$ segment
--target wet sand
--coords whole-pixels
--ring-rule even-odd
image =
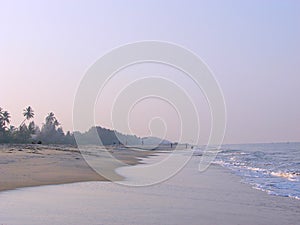
[[[265,192],[253,189],[249,185],[241,183],[239,177],[235,176],[232,172],[217,165],[212,165],[205,171],[200,173],[198,169],[199,158],[192,158],[190,162],[174,177],[160,184],[137,188],[119,185],[112,182],[89,182],[26,188],[14,191],[0,192],[0,223],[14,225],[26,224],[30,225],[39,224],[51,225],[70,224],[163,224],[198,224],[220,224],[224,225],[241,224],[250,225],[254,224],[265,225],[271,224],[290,225],[299,224],[300,216],[300,200],[270,195]],[[150,157],[144,160],[149,163],[154,157]]]

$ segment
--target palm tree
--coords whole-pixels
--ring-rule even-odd
[[[5,129],[7,124],[11,123],[10,122],[10,117],[11,117],[8,111],[3,111],[2,107],[1,109],[0,107],[0,129]]]
[[[3,114],[3,110],[0,106],[0,130],[3,130],[4,128]]]
[[[30,107],[32,106],[29,106],[23,110],[23,115],[25,118],[21,124],[20,123],[20,127],[22,127],[26,120],[29,120],[34,117],[34,112],[32,108]]]
[[[46,125],[53,125],[56,120],[56,119],[53,112],[50,112],[46,118],[45,121],[46,119]]]
[[[10,122],[10,114],[6,111],[5,110],[2,114],[2,118],[4,122],[5,125],[5,123],[9,124]]]

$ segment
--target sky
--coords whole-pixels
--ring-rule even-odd
[[[296,0],[242,1],[223,0],[219,1],[128,1],[1,1],[0,14],[0,66],[1,88],[0,106],[11,113],[13,126],[22,122],[22,110],[30,104],[36,112],[35,121],[40,126],[48,112],[53,111],[65,130],[73,130],[72,115],[74,98],[78,87],[87,70],[98,59],[112,49],[125,44],[145,40],[157,40],[175,43],[188,49],[197,54],[211,69],[223,92],[226,104],[227,116],[227,127],[224,143],[247,143],[300,141],[300,29],[300,2]],[[110,94],[120,89],[126,80],[133,75],[162,74],[180,84],[179,73],[161,66],[146,65],[122,71],[119,78],[115,78],[115,82],[106,88],[106,101],[98,100],[95,107],[96,124],[111,128],[112,124],[109,115]],[[147,121],[158,112],[152,109],[161,109],[163,115],[167,116],[170,127],[167,137],[174,141],[179,134],[177,129],[180,125],[175,111],[159,101],[149,100],[153,114],[148,116],[143,105],[137,106],[133,113],[132,130],[139,136],[150,135]],[[188,82],[184,86],[193,95],[201,115],[201,143],[208,139],[210,126],[209,111],[204,97],[193,91]]]

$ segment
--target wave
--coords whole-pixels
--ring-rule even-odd
[[[271,172],[269,173],[273,176],[285,178],[291,181],[298,181],[298,179],[300,175],[300,173],[296,172],[284,172],[278,171],[280,172]]]
[[[281,196],[285,197],[289,197],[295,199],[300,200],[300,172],[296,170],[292,167],[287,168],[287,164],[281,167],[286,169],[279,170],[279,167],[276,167],[274,162],[268,162],[261,160],[249,160],[247,157],[249,156],[244,156],[238,157],[234,152],[234,155],[224,155],[216,159],[214,163],[230,169],[236,174],[242,177],[242,182],[250,184],[254,188],[259,190],[264,191],[271,195]],[[292,169],[295,171],[288,171]],[[260,155],[264,154],[258,153]]]
[[[269,194],[270,195],[285,197],[294,198],[292,199],[300,200],[300,196],[298,196],[294,194],[289,194],[281,193],[271,190],[270,190],[265,187],[263,187],[257,184],[252,184],[252,187],[257,190],[263,191]]]

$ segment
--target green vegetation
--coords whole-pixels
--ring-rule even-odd
[[[76,145],[75,136],[77,140],[80,140],[80,144],[89,145],[100,145],[97,135],[101,139],[102,145],[134,145],[148,145],[165,144],[169,145],[172,142],[153,137],[141,138],[134,135],[126,135],[116,131],[104,128],[98,126],[92,127],[87,131],[83,133],[77,131],[73,133],[70,132],[64,133],[63,129],[57,118],[55,116],[53,112],[51,112],[45,117],[45,121],[40,129],[34,122],[33,119],[35,114],[33,109],[29,106],[23,110],[24,121],[17,127],[10,125],[10,113],[0,107],[0,143],[18,143],[49,144],[65,144]]]
[[[80,140],[80,144],[87,144],[98,145],[99,143],[98,139],[94,137],[96,133],[100,138],[103,145],[117,145],[121,144],[128,145],[139,145],[143,142],[141,138],[136,136],[137,135],[126,135],[116,131],[104,128],[97,126],[98,127],[94,127],[90,128],[87,132],[82,133],[78,132],[74,132],[74,136],[75,135],[77,140]]]
[[[31,143],[54,144],[69,144],[76,145],[74,134],[69,131],[65,134],[61,125],[58,120],[55,116],[53,112],[51,112],[45,117],[45,121],[40,129],[33,121],[31,121],[34,117],[34,110],[29,106],[23,110],[24,119],[18,128],[10,125],[10,113],[0,108],[0,143]],[[96,145],[100,143],[94,138],[96,133],[101,139],[103,145],[117,145],[121,144],[128,145],[138,145],[142,143],[142,139],[134,135],[125,135],[115,131],[97,126],[91,128],[86,132],[82,133],[78,132],[75,132],[76,138],[82,139],[81,144],[89,144]],[[25,123],[28,122],[28,125]]]
[[[25,117],[19,127],[15,127],[10,124],[11,120],[10,113],[0,108],[0,143],[33,143],[56,144],[75,144],[75,140],[73,136],[70,132],[65,133],[60,125],[53,112],[50,112],[45,119],[45,123],[43,124],[42,129],[35,125],[34,121],[31,121],[30,120],[34,118],[34,111],[31,106],[29,106],[23,110],[23,116]],[[30,121],[27,126],[26,121],[29,121]]]

